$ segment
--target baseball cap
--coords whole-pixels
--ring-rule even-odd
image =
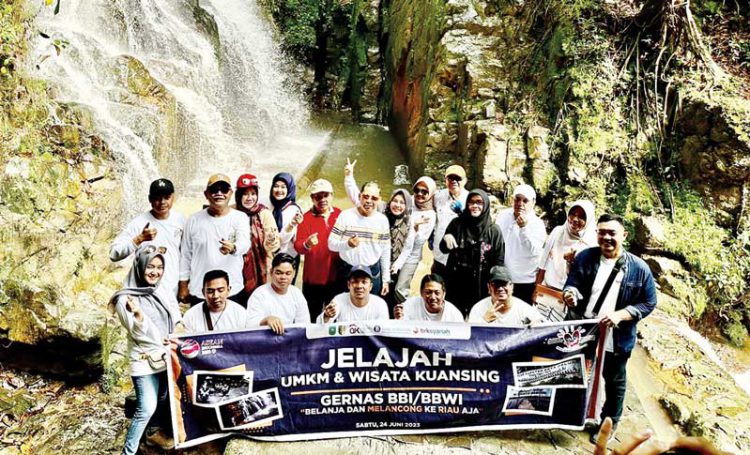
[[[317,179],[311,184],[310,189],[310,195],[322,192],[334,193],[333,192],[332,184],[328,180],[322,179]]]
[[[510,274],[507,268],[503,266],[493,266],[490,271],[489,276],[489,280],[487,280],[491,283],[497,281],[513,282],[512,281]]]
[[[534,189],[530,185],[526,184],[521,184],[514,189],[513,196],[514,197],[518,195],[524,195],[527,199],[532,200],[536,200],[536,193]]]
[[[206,185],[206,188],[209,188],[217,183],[221,182],[225,183],[231,187],[232,186],[231,181],[228,176],[224,175],[226,174],[217,173],[210,176]]]
[[[358,265],[352,267],[348,275],[349,278],[353,277],[356,274],[362,274],[367,275],[371,280],[373,277],[373,275],[369,266]]]
[[[249,188],[253,187],[258,188],[259,184],[256,176],[252,174],[242,174],[238,179],[236,184],[236,188],[239,189]]]
[[[446,170],[444,174],[446,177],[450,175],[455,175],[459,176],[463,179],[461,180],[466,180],[466,173],[463,167],[459,165],[450,165]]]
[[[170,195],[174,193],[174,188],[173,184],[170,180],[163,178],[159,178],[151,183],[149,190],[149,197],[153,197],[165,195]]]

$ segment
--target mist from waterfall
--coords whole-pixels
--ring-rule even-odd
[[[326,136],[307,127],[309,115],[303,99],[290,76],[292,72],[273,37],[273,31],[254,0],[200,0],[200,6],[215,20],[219,37],[216,41],[194,15],[196,1],[156,0],[66,0],[56,17],[49,8],[40,7],[37,25],[49,38],[38,36],[34,40],[33,72],[50,83],[59,101],[78,106],[91,113],[95,130],[109,145],[122,178],[126,209],[130,214],[143,208],[149,181],[161,175],[174,179],[179,191],[199,195],[209,174],[222,171],[234,178],[247,170],[259,176],[263,185],[277,171],[299,172],[322,146]],[[141,65],[163,90],[153,94],[136,94],[130,88],[132,73]],[[66,41],[58,56],[52,44],[57,39]]]

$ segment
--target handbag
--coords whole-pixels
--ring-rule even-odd
[[[536,282],[533,297],[533,303],[542,316],[551,322],[557,322],[565,320],[568,310],[562,298],[562,291],[556,288],[544,285],[543,283],[545,274],[545,269],[538,269],[536,277]]]

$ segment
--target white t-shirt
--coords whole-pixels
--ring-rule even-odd
[[[337,220],[328,239],[328,246],[331,251],[339,252],[342,259],[347,263],[353,266],[360,265],[371,266],[380,261],[383,282],[390,281],[390,229],[388,220],[384,214],[376,212],[366,217],[361,215],[356,207],[342,211]],[[355,234],[359,240],[359,245],[352,249],[348,244],[348,239]]]
[[[505,245],[504,264],[510,273],[513,283],[534,283],[536,279],[536,273],[546,237],[546,229],[543,221],[534,214],[528,214],[526,224],[523,228],[519,227],[514,216],[513,209],[509,208],[501,212],[498,216],[496,224],[500,227]]]
[[[327,322],[344,322],[357,321],[380,320],[386,320],[390,319],[388,307],[385,301],[380,297],[370,294],[368,303],[363,307],[356,307],[351,301],[349,292],[337,295],[332,301],[336,303],[337,309],[337,313],[335,317]],[[319,323],[323,323],[324,311],[315,319]]]
[[[543,317],[535,308],[516,297],[511,297],[512,301],[512,307],[504,314],[496,313],[496,319],[491,323],[496,325],[511,326],[522,326],[537,321],[544,321]],[[473,323],[487,323],[483,316],[493,307],[491,297],[486,297],[475,304],[470,311],[468,322]]]
[[[220,312],[213,312],[209,311],[214,331],[225,331],[243,329],[247,327],[247,317],[246,310],[240,305],[228,299],[224,310]],[[205,318],[203,309],[205,302],[192,306],[183,316],[183,321],[188,332],[205,332],[209,331]]]
[[[285,325],[297,323],[310,323],[310,315],[306,300],[301,291],[297,288],[293,286],[289,286],[285,294],[279,294],[272,288],[271,283],[266,283],[255,290],[250,297],[247,304],[248,327],[255,327],[259,326],[262,320],[269,316],[274,316],[280,318]]]
[[[448,189],[442,189],[436,192],[434,198],[436,213],[436,222],[434,230],[434,246],[433,250],[434,260],[444,265],[447,265],[448,254],[441,251],[438,246],[445,234],[447,227],[452,220],[459,215],[451,207],[457,200],[461,205],[462,211],[466,206],[466,201],[469,192],[462,188],[458,198],[454,199],[451,195]]]
[[[243,256],[248,250],[250,246],[250,235],[249,220],[246,214],[232,208],[226,215],[219,217],[210,216],[206,208],[191,216],[186,225],[181,247],[180,274],[180,280],[189,280],[189,286],[190,294],[197,297],[202,296],[203,277],[206,272],[217,269],[226,271],[229,277],[229,283],[231,287],[230,294],[234,295],[244,289],[244,282],[242,274],[243,264]],[[220,239],[235,241],[236,250],[234,253],[225,255],[220,252],[221,244]]]
[[[592,285],[591,294],[584,315],[587,318],[591,319],[599,317],[615,311],[617,299],[622,282],[624,278],[624,270],[621,269],[616,276],[597,314],[593,314],[593,310],[604,286],[615,265],[617,258],[609,259],[601,256],[597,274]],[[613,352],[613,341],[610,334],[605,343],[605,349],[609,352]]]
[[[409,298],[402,303],[404,314],[403,320],[433,321],[440,322],[465,322],[462,313],[451,303],[447,301],[444,302],[444,308],[442,312],[437,314],[428,312],[421,296],[414,296]]]
[[[131,255],[136,249],[145,245],[152,245],[167,248],[163,255],[165,260],[163,277],[158,286],[168,294],[176,298],[180,268],[180,247],[186,220],[182,214],[172,211],[167,219],[159,220],[149,211],[139,215],[129,222],[111,244],[110,251],[110,260],[115,261],[121,261]],[[138,248],[133,242],[133,238],[140,234],[147,224],[158,231],[154,240],[142,242]]]

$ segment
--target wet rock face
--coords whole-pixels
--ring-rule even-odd
[[[640,342],[655,363],[653,370],[664,387],[658,399],[673,420],[689,435],[704,436],[716,443],[719,448],[736,453],[745,453],[750,447],[750,397],[738,387],[730,375],[711,360],[701,348],[687,339],[677,327],[678,323],[687,328],[684,323],[666,319],[657,312],[639,324]]]
[[[743,134],[742,125],[750,115],[750,102],[724,106],[700,100],[687,101],[686,109],[677,124],[683,138],[680,150],[680,163],[685,174],[717,211],[717,222],[723,226],[732,228],[742,221],[738,218],[750,207],[748,188],[750,181],[750,138]]]
[[[527,28],[519,9],[509,7],[500,12],[493,2],[454,0],[427,11],[412,10],[413,14],[438,14],[441,27],[431,42],[426,42],[423,35],[412,35],[413,23],[421,21],[416,15],[411,21],[391,21],[389,36],[391,43],[400,43],[410,53],[391,54],[389,65],[398,69],[390,81],[393,91],[391,124],[407,150],[412,167],[434,177],[441,177],[440,171],[450,163],[462,163],[469,171],[469,187],[485,187],[496,194],[504,194],[513,186],[523,182],[534,184],[542,198],[548,193],[556,172],[548,141],[549,129],[543,125],[524,125],[506,122],[507,106],[519,81],[513,65],[528,47],[518,30]],[[419,62],[411,54],[433,56],[429,61]],[[390,11],[407,8],[399,1],[394,1]],[[410,96],[404,96],[404,86]]]

